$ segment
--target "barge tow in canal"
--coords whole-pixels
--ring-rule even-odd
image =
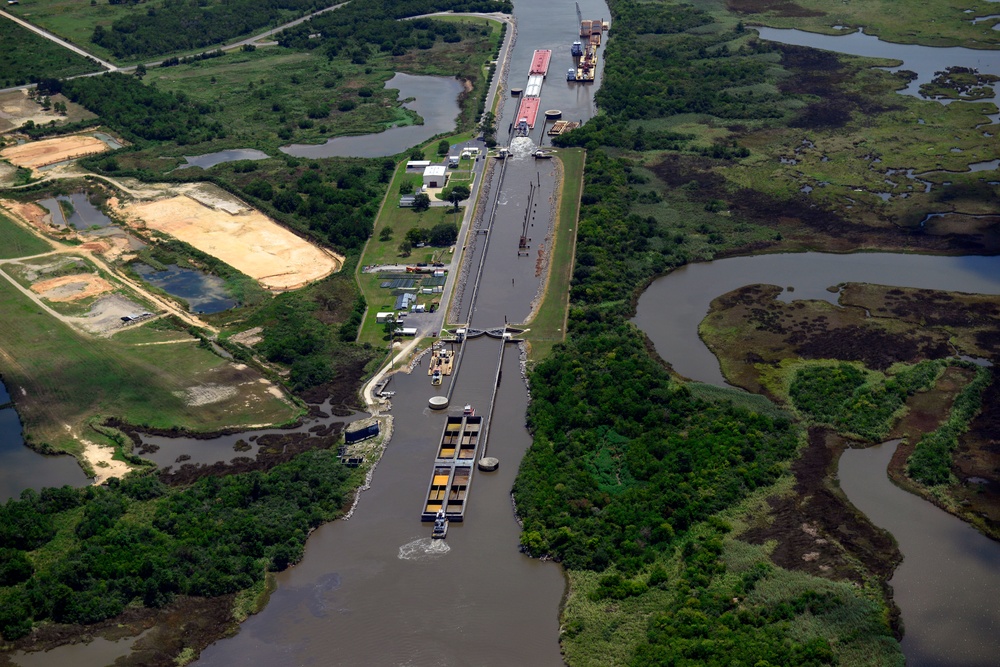
[[[480,440],[484,417],[476,415],[474,409],[467,405],[461,416],[448,416],[444,426],[422,514],[421,521],[435,521],[435,533],[438,533],[438,520],[442,517],[448,521],[463,521],[468,493]]]

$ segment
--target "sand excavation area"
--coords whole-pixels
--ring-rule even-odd
[[[56,112],[51,108],[47,111],[34,99],[30,96],[28,90],[15,90],[0,94],[0,134],[19,128],[30,120],[37,125],[43,125],[53,121],[58,123],[71,122],[87,119],[96,118],[96,115],[90,112],[61,95],[55,95],[51,97],[51,102],[61,102],[67,105],[68,114],[64,115]]]
[[[83,135],[60,137],[11,146],[0,151],[0,157],[9,161],[16,166],[34,169],[48,165],[85,156],[108,151],[109,147],[102,141],[94,137]]]
[[[30,289],[50,302],[69,302],[83,299],[114,290],[114,286],[106,280],[96,275],[83,273],[81,274],[62,276],[33,283]]]
[[[123,211],[131,223],[167,234],[219,259],[256,280],[267,289],[281,291],[295,289],[339,270],[344,258],[322,249],[299,237],[260,213],[214,186],[197,185],[183,194],[153,201],[128,204]]]

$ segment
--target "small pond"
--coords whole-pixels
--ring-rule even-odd
[[[137,263],[132,267],[145,281],[163,290],[169,294],[187,301],[192,312],[211,314],[221,312],[234,307],[239,304],[229,293],[222,278],[193,269],[182,268],[172,264],[162,271],[145,264]]]
[[[53,222],[57,226],[71,226],[78,230],[87,230],[95,227],[100,228],[108,227],[113,222],[88,200],[86,193],[79,192],[67,196],[63,195],[58,197],[41,200],[37,202],[51,213]],[[65,214],[67,209],[72,210],[68,218]]]
[[[25,446],[22,435],[22,426],[18,415],[13,407],[0,408],[0,502],[19,495],[25,489],[68,485],[77,486],[84,486],[88,481],[75,459],[69,456],[44,456]],[[9,406],[11,398],[4,384],[0,381],[0,406]]]
[[[901,70],[914,71],[918,76],[901,93],[920,97],[919,87],[932,81],[936,72],[952,66],[974,68],[984,74],[1000,75],[1000,51],[971,49],[962,47],[935,47],[887,42],[861,31],[843,35],[825,35],[794,29],[757,28],[762,39],[785,44],[804,46],[852,55],[900,60],[902,66],[885,68],[892,73]]]
[[[411,75],[398,73],[385,83],[385,89],[399,89],[399,100],[413,99],[402,106],[417,113],[423,120],[423,125],[393,127],[375,134],[333,138],[320,145],[309,145],[297,144],[280,148],[283,153],[302,158],[350,157],[383,157],[397,154],[438,134],[453,131],[456,126],[456,119],[460,112],[458,98],[464,88],[457,79],[444,77]]]
[[[198,167],[207,169],[222,163],[240,160],[262,160],[270,157],[265,153],[255,149],[231,149],[195,156],[184,156],[186,163],[176,168],[179,169],[185,169],[191,167]]]

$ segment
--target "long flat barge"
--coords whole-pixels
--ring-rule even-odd
[[[552,53],[550,49],[538,49],[533,52],[532,60],[529,70],[529,75],[540,75],[544,77],[547,73]]]
[[[443,518],[449,521],[463,521],[470,486],[483,428],[483,417],[475,415],[473,410],[467,407],[463,416],[447,416],[435,459],[432,475],[421,516],[422,521],[431,522]]]
[[[517,115],[518,124],[525,124],[530,130],[534,128],[541,100],[537,97],[523,97]]]

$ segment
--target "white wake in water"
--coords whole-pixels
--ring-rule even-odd
[[[535,145],[529,137],[515,137],[510,144],[510,152],[512,157],[519,158],[527,158],[535,151]]]
[[[399,549],[398,558],[402,560],[428,560],[437,558],[446,554],[451,550],[445,540],[437,539],[427,537],[418,539],[403,545]]]

